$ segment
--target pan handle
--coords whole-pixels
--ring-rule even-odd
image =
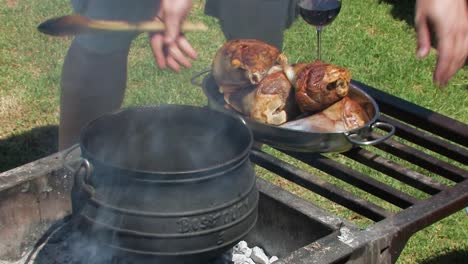
[[[198,82],[197,79],[202,76],[207,74],[207,73],[211,72],[211,69],[206,69],[202,71],[193,75],[190,80],[192,84],[203,88],[203,84],[202,82]]]
[[[381,137],[374,139],[375,140],[363,141],[359,140],[354,138],[354,136],[358,134],[351,133],[346,135],[348,140],[353,144],[360,146],[374,145],[384,141],[391,137],[395,132],[395,127],[392,125],[388,123],[382,122],[375,122],[375,123],[371,125],[371,130],[375,128],[379,128],[383,130],[388,131],[387,134],[386,134]]]

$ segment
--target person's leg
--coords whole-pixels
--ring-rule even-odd
[[[59,134],[59,150],[63,150],[78,142],[81,130],[87,123],[103,114],[116,110],[121,106],[125,91],[127,75],[127,60],[130,44],[137,34],[124,32],[99,32],[101,33],[79,35],[74,39],[66,57],[63,67],[61,85],[60,119]],[[160,2],[156,0],[141,0],[137,1],[123,0],[71,0],[75,12],[94,19],[101,19],[135,21],[149,20],[155,17]]]
[[[65,59],[62,73],[61,88],[59,139],[59,150],[65,149],[78,142],[81,129],[90,121],[98,117],[103,114],[120,108],[122,102],[126,85],[127,71],[127,61],[128,49],[114,52],[101,54],[90,51],[82,47],[75,40],[71,46]]]

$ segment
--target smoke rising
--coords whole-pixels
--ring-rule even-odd
[[[198,183],[191,184],[185,183],[179,188],[167,187],[166,180],[172,187],[179,180],[194,180],[206,171],[231,163],[246,155],[251,143],[251,135],[248,129],[241,123],[212,110],[191,108],[181,110],[176,106],[162,106],[157,108],[147,107],[125,109],[91,123],[83,132],[81,145],[84,157],[89,159],[94,168],[88,183],[95,190],[93,195],[96,200],[113,207],[145,213],[182,213],[187,210],[201,210],[211,206],[218,206],[216,199],[198,201]],[[147,218],[137,216],[132,219],[121,213],[110,210],[108,206],[89,207],[82,214],[89,216],[94,224],[84,231],[91,237],[82,236],[74,241],[72,250],[80,253],[87,263],[100,263],[95,260],[111,263],[117,259],[121,263],[134,263],[121,261],[127,257],[120,256],[121,250],[114,250],[108,246],[99,245],[97,241],[101,240],[106,244],[134,250],[154,250],[154,246],[128,244],[133,238],[128,239],[114,233],[110,228],[102,228],[101,224],[117,229],[125,229],[136,232],[152,234],[169,234],[177,231],[158,223],[150,223]],[[222,190],[212,190],[217,194],[229,193],[229,182],[217,184]],[[158,245],[156,251],[161,252],[168,250],[173,252],[184,251],[183,246],[174,250],[162,244],[160,249]],[[85,195],[82,203],[86,203],[89,198]],[[193,204],[192,209],[186,204]],[[149,243],[154,240],[148,239]]]

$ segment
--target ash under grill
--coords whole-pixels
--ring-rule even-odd
[[[73,220],[67,219],[54,225],[46,235],[42,237],[31,251],[25,252],[24,256],[18,261],[0,261],[0,264],[74,264],[82,263],[93,264],[128,264],[161,263],[149,257],[141,257],[125,254],[119,254],[114,250],[98,243],[94,240],[83,235],[74,228]],[[232,264],[231,260],[231,252],[229,251],[221,256],[206,264]]]
[[[336,231],[342,224],[342,220],[309,204],[280,188],[258,178],[258,186],[262,191],[259,203],[259,216],[256,227],[250,232],[246,239],[250,245],[257,245],[265,250],[266,255],[286,256],[290,253]],[[62,264],[77,263],[117,263],[121,264],[134,263],[151,263],[155,259],[150,258],[121,255],[109,248],[83,236],[76,228],[70,215],[63,218],[59,215],[67,215],[66,211],[55,211],[58,215],[46,217],[50,219],[46,223],[44,218],[37,219],[29,218],[40,222],[30,223],[29,227],[37,229],[33,232],[24,229],[24,233],[30,236],[20,241],[10,240],[11,244],[1,249],[8,254],[3,255],[3,259],[11,259],[4,264],[31,263],[43,264],[58,263]],[[64,185],[58,182],[64,177],[58,171],[50,176],[56,180],[48,182],[53,189],[48,194],[52,200],[46,201],[47,205],[56,209],[68,209],[54,202],[58,196],[68,200],[66,194],[56,189]],[[220,264],[231,263],[225,259],[229,259],[232,255],[228,252],[213,261],[209,264]],[[33,182],[28,188],[36,189],[38,183]],[[9,228],[20,228],[14,223],[9,223]],[[316,214],[325,217],[324,219],[315,219]],[[22,255],[21,262],[13,262]],[[19,192],[17,198],[25,193]],[[59,161],[56,156],[52,161]],[[52,218],[58,218],[55,222]],[[31,262],[23,262],[27,259]]]
[[[253,150],[250,157],[253,162],[271,172],[356,213],[372,222],[364,230],[354,224],[332,213],[294,195],[288,191],[259,178],[257,183],[260,193],[258,223],[245,239],[251,245],[259,245],[270,255],[276,255],[281,259],[276,263],[346,263],[351,259],[357,263],[394,263],[408,240],[414,233],[468,205],[468,173],[466,169],[468,157],[468,129],[467,125],[415,105],[360,83],[354,83],[376,99],[384,116],[379,119],[396,126],[395,137],[405,140],[390,139],[372,148],[357,148],[338,155],[365,166],[424,194],[423,198],[417,197],[374,178],[337,159],[333,159],[326,155],[291,152],[284,152],[289,158],[326,173],[394,206],[395,210],[389,210],[371,201],[362,198],[315,175],[308,170],[297,166],[272,152],[258,149]],[[70,213],[70,195],[71,177],[64,172],[61,158],[62,152],[0,174],[0,260],[19,260],[22,255],[45,241]],[[383,153],[394,156],[401,161],[389,160]],[[422,168],[424,172],[414,170],[412,166]]]

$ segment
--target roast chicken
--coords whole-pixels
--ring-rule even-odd
[[[258,84],[267,74],[271,67],[275,65],[284,55],[280,56],[280,51],[275,47],[261,41],[252,39],[235,39],[227,42],[218,50],[212,64],[212,74],[222,93],[229,93],[249,86]]]
[[[259,122],[275,125],[281,125],[299,114],[299,110],[295,101],[293,87],[282,70],[280,69],[269,74],[260,81],[258,85],[253,85],[247,89],[241,89],[233,93],[224,94],[225,101],[233,108],[237,111],[242,113]]]
[[[342,67],[317,61],[309,64],[299,64],[292,66],[285,66],[285,72],[295,88],[295,95],[297,103],[302,112],[316,112],[324,109],[347,95],[351,78],[350,72],[346,69]]]
[[[361,127],[367,123],[370,119],[369,115],[366,110],[358,102],[347,96],[320,112],[309,116],[285,123],[280,127],[291,129],[312,132],[324,133],[329,132],[342,132],[347,131]]]
[[[350,72],[345,68],[320,61],[309,63],[289,64],[287,57],[276,48],[261,41],[250,39],[238,39],[227,42],[219,49],[212,64],[212,74],[223,96],[227,106],[259,122],[279,126],[286,128],[314,132],[328,132],[347,131],[362,126],[369,121],[369,116],[360,104],[348,97],[349,85],[351,78]],[[305,116],[299,120],[297,116]]]

